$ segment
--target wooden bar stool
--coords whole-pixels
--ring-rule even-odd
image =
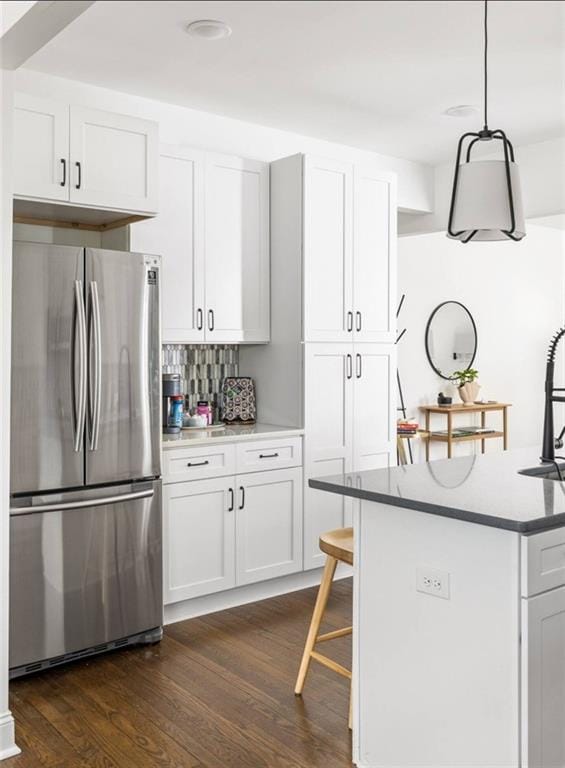
[[[324,570],[313,613],[305,645],[301,663],[295,687],[295,694],[301,696],[310,664],[312,659],[341,675],[351,680],[352,675],[351,671],[329,658],[314,650],[316,644],[348,635],[352,633],[352,627],[350,626],[323,634],[318,634],[329,597],[333,578],[339,561],[353,565],[353,528],[343,528],[324,533],[319,539],[319,547],[327,556]],[[351,696],[350,694],[349,726],[351,729]]]

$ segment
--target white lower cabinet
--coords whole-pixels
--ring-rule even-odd
[[[297,466],[238,474],[230,457],[232,453],[245,454],[243,447],[227,444],[166,451],[164,458],[163,520],[164,524],[164,603],[169,604],[260,581],[291,574],[302,570],[303,526],[302,512],[303,474],[301,463],[301,450],[294,440],[274,440],[268,443],[271,451],[279,454],[288,461],[285,452],[292,443]],[[201,475],[210,474],[204,479],[188,479],[183,468],[189,462],[195,462]],[[209,459],[205,464],[201,456],[226,455],[224,476],[214,476],[222,467]],[[249,451],[264,450],[264,441],[245,443]],[[177,474],[171,470],[177,463],[181,469]]]
[[[354,500],[345,496],[319,491],[308,486],[308,479],[312,478],[386,467],[395,461],[395,430],[394,393],[396,365],[394,345],[366,343],[305,344],[305,415],[304,568],[311,569],[323,566],[326,556],[319,549],[319,535],[329,530],[351,525]]]
[[[526,768],[560,768],[565,765],[565,724],[562,719],[565,708],[565,586],[522,601],[522,765]]]
[[[235,517],[233,488],[234,477],[227,477],[165,485],[163,490],[164,516],[164,603],[172,603],[231,588],[235,585]]]
[[[290,574],[302,569],[302,471],[300,468],[253,473],[236,477],[238,503],[236,514],[236,583],[242,585]]]

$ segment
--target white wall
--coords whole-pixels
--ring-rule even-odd
[[[12,199],[11,150],[12,73],[0,69],[0,296],[0,504],[0,760],[19,753],[14,741],[14,722],[9,710],[8,693],[9,587],[9,483],[10,463],[9,449],[10,419],[10,339],[11,317],[11,264],[12,242]]]
[[[423,421],[417,405],[436,402],[438,391],[453,390],[454,402],[459,401],[457,393],[449,383],[436,375],[427,361],[424,343],[425,328],[429,315],[439,303],[452,299],[464,303],[474,316],[478,332],[478,353],[474,366],[480,371],[481,397],[513,403],[509,419],[510,448],[541,444],[545,363],[548,340],[564,319],[565,237],[564,232],[529,224],[526,239],[518,243],[504,242],[463,244],[449,240],[443,232],[400,238],[398,250],[398,294],[407,293],[398,327],[408,329],[398,348],[398,363],[408,414]],[[436,444],[432,446],[432,458],[446,457],[446,445]],[[479,444],[465,443],[458,446],[455,455],[472,452]],[[487,451],[501,450],[501,441],[487,442]],[[446,429],[446,419],[437,417],[436,428]],[[459,417],[458,423],[472,423],[472,417]],[[556,428],[563,422],[556,415]],[[418,456],[423,461],[423,445]]]
[[[22,69],[15,73],[17,90],[67,102],[141,117],[159,122],[161,142],[172,144],[182,144],[269,161],[301,152],[305,152],[350,162],[367,162],[379,169],[393,172],[398,175],[398,194],[399,208],[423,212],[433,210],[433,168],[423,164],[382,155],[318,139],[259,125],[137,97],[81,83]]]

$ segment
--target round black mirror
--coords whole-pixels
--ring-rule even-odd
[[[426,327],[425,340],[426,354],[431,367],[442,379],[451,380],[455,371],[465,370],[472,367],[477,351],[477,332],[474,320],[469,310],[462,303],[455,301],[446,301],[436,307],[430,316]]]

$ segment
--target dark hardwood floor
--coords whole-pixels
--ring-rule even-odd
[[[5,762],[7,768],[350,768],[351,741],[347,723],[349,682],[313,662],[303,698],[294,697],[293,687],[317,590],[310,589],[168,626],[159,645],[116,652],[11,683],[11,708],[16,720],[17,741],[24,754]],[[332,630],[351,622],[351,579],[335,582],[324,625]],[[350,637],[329,642],[324,651],[346,666],[350,665]]]

